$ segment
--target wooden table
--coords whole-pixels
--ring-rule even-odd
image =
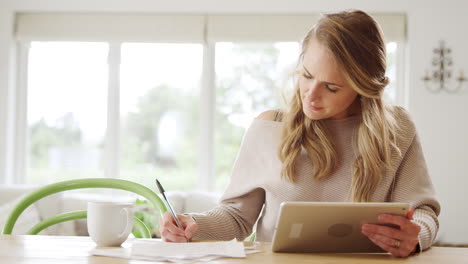
[[[31,263],[58,264],[78,263],[97,264],[116,264],[157,263],[153,262],[94,256],[89,256],[89,251],[96,247],[89,237],[57,236],[34,236],[0,235],[0,264],[27,264]],[[439,264],[468,263],[468,248],[449,248],[435,247],[423,253],[404,259],[394,258],[387,254],[293,254],[275,253],[271,252],[271,243],[262,243],[256,247],[263,252],[249,255],[244,259],[220,259],[210,262],[219,264],[228,263],[292,263],[296,264],[309,263],[353,263],[357,264],[374,263],[422,263],[426,264],[435,263]],[[132,239],[123,244],[124,247],[130,247]]]

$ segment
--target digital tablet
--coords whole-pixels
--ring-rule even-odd
[[[337,253],[361,253],[384,252],[381,248],[376,245],[361,233],[361,225],[365,223],[377,223],[377,216],[382,213],[401,215],[405,216],[409,208],[409,204],[403,203],[347,203],[325,202],[282,202],[273,237],[272,248],[273,252],[291,252],[328,253],[332,252]]]

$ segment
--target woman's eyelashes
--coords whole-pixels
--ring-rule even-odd
[[[310,80],[313,79],[313,76],[309,75],[305,73],[303,73],[303,77]]]
[[[336,93],[337,91],[337,89],[332,88],[327,84],[325,84],[324,87],[329,91],[333,93]],[[305,73],[303,73],[303,77],[309,80],[313,80],[314,78],[314,77]]]
[[[327,83],[325,86],[326,89],[333,93],[336,93],[337,91],[337,89],[335,89],[331,88]]]

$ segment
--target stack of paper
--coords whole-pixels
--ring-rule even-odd
[[[245,258],[245,255],[243,243],[234,241],[218,242],[206,242],[184,243],[172,243],[156,241],[137,241],[132,246],[132,256],[139,258],[150,258],[154,260],[188,260],[199,259],[209,257],[224,257]]]
[[[246,252],[243,243],[235,240],[218,242],[203,242],[181,243],[170,243],[157,240],[150,240],[142,239],[134,241],[131,248],[97,248],[92,250],[90,254],[95,255],[134,259],[157,261],[187,262],[202,261],[207,261],[222,257],[241,258],[246,258]],[[254,253],[259,251],[251,251],[247,253]]]

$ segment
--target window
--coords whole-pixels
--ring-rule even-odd
[[[28,69],[28,99],[27,103],[28,137],[28,167],[26,179],[26,183],[40,183],[87,177],[103,177],[102,168],[102,148],[106,126],[107,76],[107,61],[108,45],[104,43],[58,42],[32,42],[29,50]]]
[[[154,178],[158,177],[168,189],[192,189],[196,187],[198,168],[198,155],[199,107],[200,84],[203,62],[203,46],[199,44],[175,44],[123,43],[121,50],[121,86],[120,115],[121,130],[120,165],[120,174],[122,178],[146,184],[150,186],[154,185]]]
[[[174,15],[58,14],[22,13],[17,15],[16,39],[20,45],[18,95],[15,106],[18,118],[15,125],[15,175],[20,183],[48,183],[62,180],[89,177],[116,177],[139,182],[154,188],[154,178],[159,177],[167,188],[184,190],[200,188],[212,191],[222,191],[226,186],[245,130],[255,116],[266,110],[279,108],[283,105],[282,97],[292,85],[291,76],[297,62],[300,46],[299,41],[317,19],[318,15],[178,15]],[[388,100],[401,104],[404,93],[401,87],[405,16],[392,14],[376,16],[386,35],[388,59],[387,72],[391,82],[384,93]]]
[[[389,85],[385,88],[384,93],[384,98],[391,103],[398,104],[399,98],[398,92],[397,87],[398,87],[397,78],[397,63],[398,59],[397,54],[398,54],[397,49],[397,42],[389,42],[386,44],[387,60],[387,65],[386,74],[389,79]]]
[[[282,95],[286,90],[287,81],[294,71],[299,53],[299,43],[295,42],[260,43],[242,43],[222,42],[216,44],[216,95],[215,136],[215,172],[216,177],[215,188],[218,192],[224,190],[227,185],[233,164],[241,142],[242,137],[253,118],[262,112],[267,110],[280,108]]]

